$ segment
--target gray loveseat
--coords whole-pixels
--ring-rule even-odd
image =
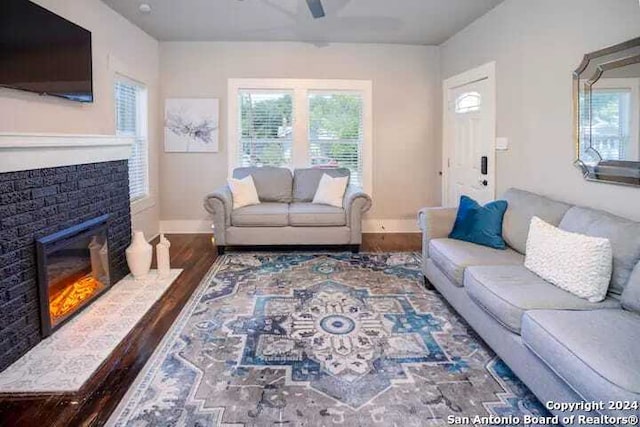
[[[418,220],[423,234],[423,270],[428,286],[434,286],[441,294],[468,322],[542,402],[605,402],[605,407],[596,411],[551,409],[557,415],[585,415],[626,416],[640,413],[634,406],[609,408],[608,401],[638,402],[640,395],[640,224],[600,211],[574,206],[521,190],[511,189],[502,196],[509,204],[503,223],[503,236],[509,247],[503,251],[447,238],[455,219],[457,209],[427,208],[420,211]],[[530,220],[534,215],[567,231],[609,238],[613,248],[613,274],[607,299],[599,303],[591,303],[553,286],[525,268],[523,263]]]
[[[322,175],[326,173],[333,177],[350,175],[349,169],[297,169],[292,173],[288,168],[264,167],[249,167],[234,169],[232,177],[240,179],[252,175],[261,204],[233,209],[232,193],[227,185],[206,196],[204,203],[205,209],[213,215],[215,240],[219,252],[223,254],[225,246],[292,245],[349,245],[353,251],[358,251],[362,238],[361,228],[362,216],[371,206],[371,198],[355,185],[349,184],[345,193],[342,208],[311,203],[315,194]]]

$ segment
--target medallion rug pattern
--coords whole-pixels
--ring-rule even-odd
[[[262,426],[399,425],[408,426],[445,425],[448,415],[492,415],[499,416],[548,415],[541,404],[494,353],[486,347],[436,293],[424,289],[418,254],[296,254],[240,253],[219,258],[110,420],[110,425],[233,425]]]

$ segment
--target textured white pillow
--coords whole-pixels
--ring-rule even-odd
[[[237,209],[245,206],[258,204],[260,203],[255,185],[252,176],[250,175],[242,179],[228,178],[228,184],[232,192],[233,204],[233,209]]]
[[[346,189],[348,183],[349,177],[338,177],[334,178],[325,173],[321,178],[312,203],[325,204],[337,207],[343,207],[343,199]]]
[[[609,239],[587,236],[562,230],[534,216],[531,221],[526,247],[525,267],[549,282],[568,292],[592,302],[602,301],[606,296],[611,279],[612,271],[612,248]]]

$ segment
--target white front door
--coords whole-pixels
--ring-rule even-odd
[[[453,85],[456,79],[460,80],[464,75],[445,81],[445,93],[446,107],[444,115],[444,166],[443,205],[452,207],[457,206],[461,195],[466,195],[483,204],[495,199],[495,113],[493,79],[492,75],[461,84]]]

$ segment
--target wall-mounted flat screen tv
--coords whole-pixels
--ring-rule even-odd
[[[77,102],[93,102],[92,75],[92,53],[91,32],[63,18],[28,0],[0,0],[0,86],[66,98]]]

